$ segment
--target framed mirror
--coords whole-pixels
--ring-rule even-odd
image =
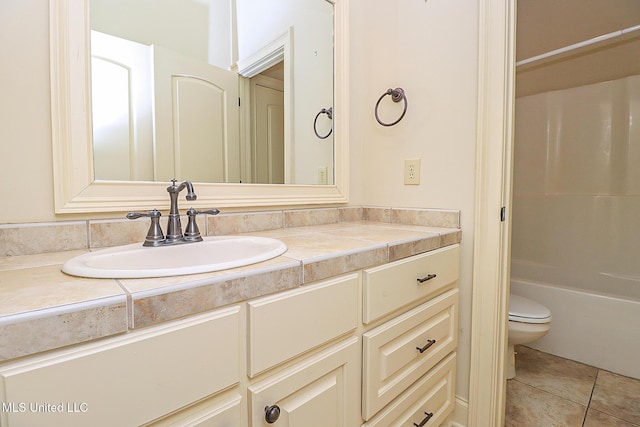
[[[344,203],[348,201],[348,106],[347,69],[347,21],[345,0],[332,0],[333,12],[333,102],[332,111],[332,158],[323,163],[332,162],[334,173],[329,177],[331,168],[311,167],[315,178],[325,179],[328,184],[312,184],[313,180],[301,180],[295,178],[295,162],[303,162],[296,157],[282,173],[282,178],[261,183],[247,183],[258,175],[252,165],[250,137],[244,139],[244,145],[237,148],[224,147],[225,153],[235,153],[239,167],[234,173],[227,157],[221,163],[228,168],[221,178],[211,179],[225,182],[205,182],[209,178],[195,179],[188,175],[191,164],[167,172],[157,182],[154,175],[142,176],[140,180],[122,179],[106,176],[96,178],[96,149],[93,142],[92,100],[90,6],[89,0],[50,0],[51,28],[51,57],[52,113],[55,201],[56,213],[124,211],[158,208],[163,209],[168,202],[165,190],[168,176],[193,180],[199,199],[193,203],[194,207],[233,207]],[[289,81],[304,80],[292,65],[295,60],[287,50],[296,36],[296,28],[289,28],[283,35],[253,51],[257,54],[241,57],[238,52],[237,71],[241,74],[239,88],[240,98],[250,92],[249,78],[273,65],[281,63],[283,73]],[[289,102],[290,110],[284,114],[294,117],[298,112],[295,105],[303,106],[300,100],[292,101],[292,94],[303,90],[295,88],[288,96],[285,87],[285,104]],[[285,147],[295,146],[294,130],[300,125],[285,127]],[[175,135],[177,131],[157,128],[151,132]],[[241,110],[239,120],[251,121],[249,112]],[[299,146],[287,152],[301,154],[307,151]],[[249,128],[240,124],[239,133],[250,133]],[[307,120],[312,131],[313,117]],[[176,164],[176,159],[165,162]]]

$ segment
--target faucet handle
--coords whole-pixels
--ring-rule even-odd
[[[143,217],[149,217],[151,220],[151,224],[147,233],[143,246],[160,246],[163,242],[165,238],[159,222],[161,214],[157,209],[153,209],[153,210],[146,213],[131,212],[126,215],[126,218],[131,220],[136,219]]]
[[[184,234],[184,240],[192,242],[201,241],[203,240],[199,231],[196,221],[196,216],[199,214],[203,214],[216,215],[221,212],[217,209],[211,209],[207,210],[199,211],[192,207],[187,210],[188,222]]]
[[[195,212],[195,214],[203,214],[216,215],[220,213],[221,212],[217,209],[213,208],[212,209],[200,211],[194,210]],[[192,207],[191,209],[193,209]]]
[[[196,217],[200,212],[191,207],[187,211],[188,219],[188,223],[185,230],[183,237],[185,241],[193,242],[202,241],[203,239],[200,234],[199,229],[196,222]]]
[[[143,217],[150,217],[152,218],[157,216],[158,218],[162,215],[161,214],[157,209],[152,209],[154,210],[145,213],[133,212],[129,212],[126,216],[126,218],[131,220],[136,219]]]

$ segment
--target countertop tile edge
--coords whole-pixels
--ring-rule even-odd
[[[0,333],[3,338],[0,344],[0,361],[3,361],[36,353],[127,332],[128,328],[127,315],[127,303],[125,295],[117,295],[79,303],[5,316],[0,319]]]
[[[169,286],[164,292],[144,291],[131,294],[132,304],[132,318],[130,322],[131,328],[135,329],[188,316],[220,307],[296,287],[302,285],[302,266],[299,262],[282,265],[254,274],[247,274],[219,277],[212,281],[203,280],[199,285],[195,286],[191,283],[181,286],[179,290]]]

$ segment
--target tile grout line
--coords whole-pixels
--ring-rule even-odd
[[[582,427],[584,427],[586,422],[590,406],[593,396],[595,389],[598,376],[600,372],[600,368],[596,368],[596,374],[594,377],[593,385],[592,388],[586,408],[582,424]]]

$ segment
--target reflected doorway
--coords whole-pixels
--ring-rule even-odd
[[[284,141],[285,137],[284,112],[284,71],[282,61],[250,79],[250,93],[252,109],[251,132],[251,144],[252,154],[251,158],[252,182],[264,184],[283,184],[285,180],[285,158]]]

